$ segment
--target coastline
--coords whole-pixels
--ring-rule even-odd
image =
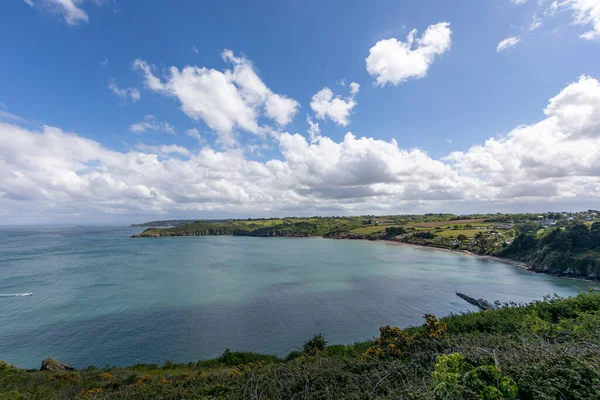
[[[521,269],[526,270],[533,272],[526,263],[521,261],[501,257],[486,255],[481,255],[467,251],[463,250],[457,250],[442,248],[431,246],[425,246],[416,244],[390,240],[374,240],[374,241],[388,244],[401,245],[412,247],[416,248],[425,249],[436,251],[448,252],[449,253],[466,255],[484,260],[494,261],[503,263],[514,266]],[[368,241],[372,241],[373,240],[364,239]]]
[[[373,239],[340,238],[339,238],[331,238],[329,239],[346,240],[357,240],[371,242],[375,242],[393,245],[398,245],[412,247],[424,250],[438,251],[456,254],[460,254],[484,260],[499,262],[533,273],[546,275],[564,279],[568,279],[586,282],[599,283],[598,280],[569,276],[564,276],[536,271],[530,268],[528,264],[524,262],[501,257],[485,255],[480,255],[464,250],[455,250],[422,245],[391,240]],[[598,288],[594,288],[594,290],[600,290],[600,285]]]

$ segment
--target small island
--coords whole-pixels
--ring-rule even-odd
[[[534,271],[560,276],[594,280],[600,280],[600,212],[595,209],[576,213],[559,212],[519,214],[480,214],[470,215],[436,214],[383,216],[286,218],[231,220],[186,220],[170,228],[151,227],[131,237],[138,238],[150,237],[224,235],[266,237],[321,237],[335,239],[350,239],[382,241],[415,245],[481,256],[498,258]]]

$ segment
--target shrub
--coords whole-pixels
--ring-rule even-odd
[[[310,355],[314,355],[325,350],[327,342],[323,335],[319,333],[319,334],[313,336],[313,338],[304,344],[303,349],[304,353]]]
[[[440,339],[447,329],[447,324],[440,322],[434,314],[425,314],[424,318],[426,321],[425,325],[424,336],[429,339]]]
[[[387,325],[380,327],[380,336],[376,340],[373,346],[364,354],[365,358],[369,358],[373,357],[380,358],[386,358],[390,357],[395,358],[399,358],[414,341],[414,335],[410,335],[399,328]]]
[[[494,365],[484,365],[473,368],[460,353],[453,353],[453,354],[437,356],[434,373],[432,373],[433,383],[433,392],[436,399],[452,399],[461,398],[484,399],[513,399],[517,397],[518,391],[518,386],[510,377],[502,375],[498,367]]]
[[[228,366],[235,366],[252,363],[256,363],[261,361],[266,362],[276,362],[281,360],[277,356],[273,355],[268,355],[250,352],[232,352],[227,348],[223,353],[217,360],[222,364]]]

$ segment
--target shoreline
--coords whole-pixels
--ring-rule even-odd
[[[486,255],[481,255],[464,250],[457,250],[420,245],[416,244],[390,240],[374,240],[374,241],[388,244],[401,245],[417,248],[423,249],[427,249],[435,251],[439,251],[456,254],[460,254],[484,260],[494,261],[503,263],[517,267],[517,268],[533,272],[528,266],[527,263],[520,261],[501,257]],[[365,239],[369,242],[371,240]]]
[[[498,262],[506,264],[534,274],[540,274],[558,278],[575,280],[585,282],[589,282],[598,284],[600,281],[585,278],[559,275],[536,271],[530,268],[527,263],[520,261],[501,257],[486,255],[480,255],[464,250],[455,250],[431,246],[427,246],[416,244],[390,240],[374,239],[376,240],[366,239],[336,238],[331,238],[329,239],[346,240],[356,240],[382,243],[392,245],[398,245],[416,248],[424,250],[439,251],[455,254],[459,254],[485,260]],[[595,290],[600,290],[600,286],[593,288]]]

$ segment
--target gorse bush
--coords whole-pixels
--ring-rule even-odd
[[[411,344],[413,343],[415,336],[411,335],[397,327],[391,327],[387,325],[380,327],[380,336],[376,340],[374,345],[364,354],[365,358],[369,358],[373,357],[378,358],[389,358],[387,357],[397,358],[401,357]]]
[[[424,317],[426,321],[424,327],[424,337],[428,339],[440,339],[447,330],[447,324],[439,321],[435,315],[431,314],[426,314]]]

